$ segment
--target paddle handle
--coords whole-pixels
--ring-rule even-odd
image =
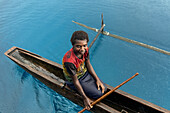
[[[138,75],[140,74],[138,73],[137,73],[122,83],[111,90],[105,94],[104,95],[93,102],[92,102],[91,106],[95,105],[97,103],[108,96],[109,95],[116,90],[129,81]],[[77,113],[81,113],[85,111],[87,109],[85,108],[80,111]]]

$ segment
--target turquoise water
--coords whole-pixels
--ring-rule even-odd
[[[20,0],[0,0],[0,71],[1,69],[0,78],[0,112],[5,113],[27,113],[25,112],[34,113],[58,113],[69,112],[73,113],[82,110],[80,106],[74,104],[50,89],[34,78],[14,63],[4,56],[4,52],[13,46],[21,47],[56,62],[60,63],[65,52],[71,48],[70,37],[75,30],[85,30],[89,35],[91,42],[97,33],[86,29],[71,22],[74,20],[80,22],[92,27],[100,28],[101,19],[100,16],[102,12],[104,15],[104,21],[106,25],[105,30],[111,33],[148,44],[165,50],[170,52],[170,21],[170,17],[169,13],[170,9],[170,1],[166,0],[162,1],[145,0],[141,1],[133,0],[123,0],[119,1],[113,0],[100,0],[100,2],[96,0],[90,1],[71,0],[67,2],[63,0],[45,0],[41,1],[27,0],[24,1]],[[90,51],[90,56],[91,62],[98,76],[106,83],[114,87],[122,82],[137,72],[141,74],[133,80],[119,89],[170,110],[170,76],[169,78],[170,56],[159,53],[139,46],[106,36],[100,35]]]

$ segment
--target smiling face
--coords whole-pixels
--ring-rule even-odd
[[[75,42],[73,46],[74,53],[80,58],[83,56],[87,49],[87,40],[86,39],[84,40],[75,40]]]

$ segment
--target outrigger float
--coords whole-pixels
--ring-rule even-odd
[[[51,61],[36,54],[18,47],[13,47],[4,53],[4,54],[13,61],[30,74],[39,80],[47,86],[76,104],[81,106],[84,107],[83,101],[81,96],[77,93],[69,88],[65,83],[65,80],[63,72],[63,66],[55,62]],[[170,111],[163,108],[154,104],[132,95],[122,91],[118,89],[117,90],[118,86],[114,88],[114,87],[111,86],[106,84],[107,88],[107,93],[105,94],[109,93],[109,95],[108,95],[103,98],[98,103],[97,101],[98,99],[91,104],[95,103],[93,107],[90,111],[96,113],[170,113]],[[103,30],[104,26],[103,21],[103,15],[102,18],[102,26],[99,31],[95,29],[87,26],[83,26],[85,27],[92,30],[96,31],[98,33],[90,45],[89,50],[101,32],[102,33],[107,35],[110,34],[104,31]],[[119,86],[123,85],[124,84],[120,84]],[[125,82],[122,83],[126,83],[126,80]]]

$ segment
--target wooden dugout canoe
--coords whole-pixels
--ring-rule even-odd
[[[83,107],[83,102],[81,96],[66,86],[65,85],[64,77],[63,73],[63,69],[62,65],[44,58],[38,55],[17,47],[13,47],[6,51],[5,54],[6,56],[16,63],[26,71],[39,80],[47,86],[63,96],[75,103]],[[117,90],[114,92],[105,99],[100,102],[94,106],[91,110],[91,112],[100,113],[121,113],[119,112],[126,113],[162,113],[169,112],[169,111],[163,108],[158,106],[139,98],[129,94],[120,90]],[[106,84],[108,89],[107,88],[108,91],[112,89],[113,89],[113,87]]]

